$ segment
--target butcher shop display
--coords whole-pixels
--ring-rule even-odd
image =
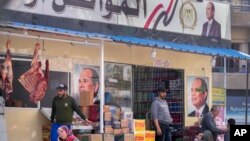
[[[7,100],[9,100],[10,97],[13,92],[13,84],[12,86],[13,78],[13,73],[12,64],[10,48],[11,44],[11,42],[8,38],[6,45],[6,54],[4,62],[1,65],[1,81],[0,83],[2,91],[4,95],[4,98]]]
[[[38,60],[39,58],[38,52],[40,48],[40,44],[38,43],[35,44],[35,49],[33,59],[31,64],[31,68],[26,72],[20,76],[19,81],[23,86],[29,93],[30,97],[30,100],[35,103],[42,100],[44,96],[47,89],[48,83],[49,64],[49,62],[47,59],[45,65],[46,63],[45,75],[43,72],[41,68],[41,61]]]

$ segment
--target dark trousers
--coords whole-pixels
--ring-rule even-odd
[[[156,132],[156,141],[172,141],[171,132],[169,126],[169,125],[161,123],[159,123],[160,129],[161,127],[162,135],[160,136],[158,136]]]

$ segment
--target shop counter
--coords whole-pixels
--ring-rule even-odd
[[[74,123],[73,121],[72,128],[74,130],[83,130],[83,132],[87,132],[93,130],[93,127],[89,125],[85,125],[77,123]],[[53,109],[49,108],[41,108],[40,110],[50,121],[51,111]],[[73,118],[81,118],[75,113],[74,113]]]

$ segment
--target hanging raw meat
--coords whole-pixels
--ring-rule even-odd
[[[48,81],[49,63],[47,59],[46,61],[46,65],[45,74],[43,74],[43,72],[41,68],[41,63],[42,62],[38,61],[38,52],[40,48],[40,46],[38,43],[35,45],[35,49],[33,59],[32,61],[30,70],[29,70],[20,76],[19,81],[29,93],[30,95],[30,100],[35,103],[38,101],[42,100],[44,96],[47,89]]]
[[[3,69],[2,67],[3,71],[2,73],[3,85],[2,83],[3,87],[2,87],[3,89],[4,94],[5,92],[5,99],[8,100],[10,96],[13,92],[13,88],[12,84],[13,80],[13,73],[12,64],[10,48],[11,44],[11,42],[8,38],[6,45],[7,52],[6,53],[5,60],[3,64]]]

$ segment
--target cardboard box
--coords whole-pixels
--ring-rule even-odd
[[[121,127],[123,128],[127,128],[128,126],[128,120],[126,119],[121,119]]]
[[[110,111],[112,115],[113,116],[115,116],[118,112],[120,114],[121,113],[121,109],[116,107],[117,106],[110,106]]]
[[[130,133],[134,133],[134,120],[132,119],[131,121],[129,118],[128,122],[128,126],[129,130]]]
[[[121,135],[122,133],[122,129],[114,129],[114,135]]]
[[[122,128],[123,135],[124,134],[128,134],[129,132],[129,128]]]
[[[106,126],[105,124],[104,128],[104,132],[108,134],[113,134],[114,133],[114,129],[109,125]]]
[[[82,92],[84,93],[80,93],[80,106],[88,106],[93,105],[94,95],[88,92]]]
[[[145,132],[145,141],[155,141],[155,131],[151,131],[147,130]]]
[[[114,120],[113,118],[112,122],[112,126],[114,129],[118,129],[121,128],[121,122],[118,120]]]
[[[121,114],[121,119],[133,119],[133,112],[131,112],[123,111]]]
[[[121,111],[120,110],[116,110],[115,115],[112,115],[113,117],[119,120],[121,119]]]
[[[77,137],[80,141],[102,141],[102,134],[78,134]]]
[[[145,141],[145,133],[143,132],[138,132],[134,134],[135,138],[135,141]]]
[[[124,141],[135,141],[135,139],[134,134],[124,134]]]
[[[112,121],[104,121],[104,125],[112,125]]]
[[[146,129],[145,125],[146,127],[145,122],[145,120],[134,120],[134,132],[145,132],[145,127]]]
[[[103,141],[114,141],[114,135],[112,134],[103,134]]]
[[[104,112],[104,121],[111,121],[111,112]]]
[[[104,105],[103,107],[103,111],[106,112],[110,112],[110,106],[108,105]]]
[[[46,131],[46,130],[50,132],[51,128],[51,125],[43,125],[42,129],[44,130],[42,131]]]

